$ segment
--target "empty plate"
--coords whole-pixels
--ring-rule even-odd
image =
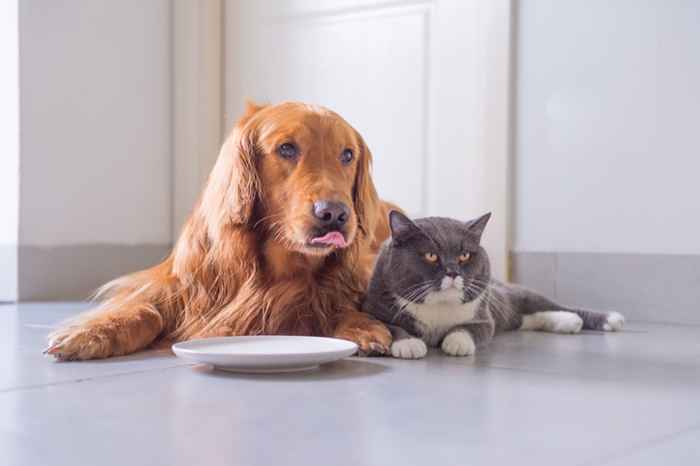
[[[321,364],[341,359],[355,353],[358,347],[355,343],[341,339],[321,337],[291,336],[240,336],[238,337],[219,337],[187,341],[175,344],[171,347],[177,356],[194,362],[208,364],[223,370],[238,372],[267,373],[300,371],[314,368]]]

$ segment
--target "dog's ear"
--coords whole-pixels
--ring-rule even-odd
[[[353,191],[353,196],[354,208],[358,218],[358,227],[369,240],[373,240],[376,227],[380,202],[371,176],[372,155],[368,147],[361,136],[356,132],[361,150],[359,155],[356,176]]]
[[[226,198],[229,207],[231,222],[236,225],[246,225],[251,221],[255,201],[259,195],[261,184],[257,169],[256,153],[257,133],[251,124],[247,123],[235,129],[232,135],[232,144],[228,155],[232,164],[231,174],[228,183],[229,193]]]
[[[267,104],[258,104],[251,100],[246,98],[245,105],[243,114],[239,120],[238,119],[237,125],[243,125],[251,119],[251,117],[261,110],[268,106]]]
[[[257,128],[254,115],[264,107],[248,104],[246,111],[222,146],[215,165],[210,174],[206,186],[194,211],[184,226],[173,252],[173,270],[180,279],[191,281],[193,274],[207,271],[202,265],[206,259],[208,251],[220,244],[222,238],[229,237],[232,228],[249,226],[252,221],[253,209],[261,187],[256,165]]]
[[[218,239],[220,231],[227,226],[245,226],[251,223],[255,201],[259,196],[261,184],[257,169],[256,153],[257,137],[256,125],[253,117],[262,107],[257,106],[253,107],[249,103],[246,112],[234,128],[231,134],[222,146],[215,165],[211,173],[201,201],[200,211],[206,221],[210,239],[214,240]]]

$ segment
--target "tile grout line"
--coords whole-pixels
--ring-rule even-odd
[[[638,442],[623,449],[604,458],[597,458],[580,464],[577,466],[601,466],[617,460],[623,459],[638,451],[643,451],[661,445],[678,437],[685,435],[694,431],[700,430],[700,423],[696,423],[685,428],[677,431],[655,437],[643,442]]]
[[[476,365],[470,367],[477,368],[482,368],[500,370],[505,371],[525,373],[529,375],[556,377],[567,377],[575,380],[608,383],[616,383],[622,381],[613,376],[603,377],[595,375],[589,375],[569,374],[565,372],[543,370],[525,367],[511,367],[500,365]]]
[[[193,367],[200,364],[195,363],[181,364],[156,368],[131,371],[104,375],[90,376],[74,379],[41,384],[26,385],[8,388],[0,389],[0,395],[7,393],[29,390],[35,390],[50,387],[76,384],[126,376],[157,372],[186,367]],[[537,369],[516,367],[511,367],[500,365],[483,364],[470,366],[475,369],[489,369],[501,371],[525,373],[539,376],[558,377],[570,375],[560,372]],[[578,379],[602,382],[617,382],[615,378],[592,376],[577,376]]]
[[[26,385],[22,386],[0,389],[0,395],[3,394],[26,390],[33,390],[50,387],[75,384],[125,376],[156,372],[185,367],[191,367],[197,365],[194,363],[188,364],[181,364],[156,368],[117,373],[104,375],[90,376],[74,379],[43,384]]]
[[[554,298],[557,302],[560,300],[558,287],[559,275],[559,257],[557,253],[554,253],[553,256],[554,269],[553,280],[553,290]]]
[[[633,323],[638,323],[655,325],[670,326],[692,328],[700,328],[700,323],[688,323],[668,321],[663,321],[641,320],[634,319],[629,321]]]

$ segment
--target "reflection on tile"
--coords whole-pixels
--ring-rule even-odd
[[[100,361],[92,361],[81,363],[60,363],[41,353],[46,346],[46,336],[57,324],[80,311],[88,309],[89,305],[85,303],[64,303],[58,304],[36,303],[14,305],[0,305],[0,351],[4,356],[0,360],[0,391],[46,384],[61,383],[94,377],[149,370],[154,368],[188,364],[177,359],[167,351],[148,352],[130,356]]]

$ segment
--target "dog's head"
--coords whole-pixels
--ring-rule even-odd
[[[223,147],[202,200],[202,208],[207,218],[210,237],[216,238],[227,225],[246,227],[252,229],[263,228],[289,249],[312,255],[323,255],[348,246],[356,240],[358,231],[371,239],[375,226],[378,199],[370,174],[371,154],[359,133],[337,114],[327,109],[298,103],[284,103],[273,106],[258,106],[250,104]]]

